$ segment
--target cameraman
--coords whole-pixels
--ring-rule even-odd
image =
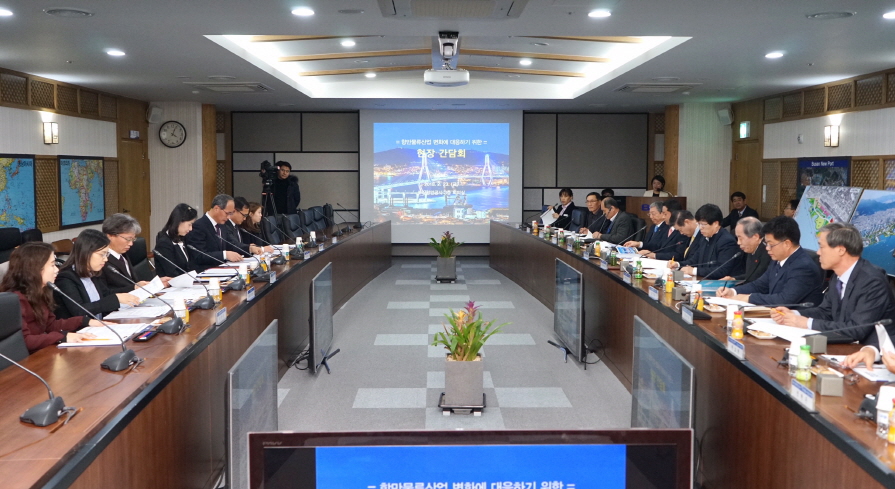
[[[280,161],[276,162],[277,172],[277,177],[272,183],[270,187],[272,195],[262,194],[262,197],[266,203],[266,207],[265,214],[269,215],[280,214],[296,214],[301,199],[298,176],[290,176],[291,166],[290,162]]]

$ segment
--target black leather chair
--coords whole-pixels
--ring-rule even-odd
[[[289,215],[283,215],[285,225],[284,229],[294,237],[300,237],[306,235],[308,231],[303,222],[302,217],[298,214],[291,214]]]
[[[35,229],[29,229],[22,232],[22,242],[28,242],[33,241],[38,242],[42,242],[43,238],[42,231],[38,229],[34,228]]]
[[[639,230],[635,234],[633,238],[629,238],[629,240],[639,241],[643,241],[645,236],[646,229],[644,220],[634,215],[635,230]],[[622,242],[618,244],[623,244]]]
[[[571,218],[571,223],[568,229],[576,232],[582,228],[586,214],[586,209],[577,208],[572,211]]]
[[[264,216],[260,222],[261,236],[262,239],[273,244],[280,244],[284,243],[286,237],[275,227],[280,225],[277,220],[277,216]]]
[[[22,244],[22,232],[17,228],[0,228],[0,263],[8,261],[11,253],[16,247]]]
[[[133,269],[132,270],[134,277],[137,281],[150,281],[157,276],[155,271],[148,259],[147,244],[144,237],[138,237],[129,250],[125,253]]]
[[[19,299],[16,294],[9,292],[0,293],[0,314],[5,318],[0,323],[0,352],[6,356],[17,362],[26,358],[29,354],[25,344],[22,329],[22,318]],[[0,371],[11,365],[6,359],[0,358]]]
[[[314,229],[310,229],[316,231],[326,229],[328,226],[326,218],[324,212],[324,206],[315,206],[310,208],[309,207],[310,214],[314,221]]]
[[[314,210],[310,208],[299,212],[300,219],[302,224],[307,231],[317,231],[314,216]]]

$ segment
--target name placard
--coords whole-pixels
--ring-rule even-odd
[[[791,384],[790,393],[794,400],[795,400],[809,411],[812,412],[816,412],[815,403],[815,392],[794,378],[791,378]]]
[[[692,310],[689,309],[681,306],[681,310],[682,318],[687,324],[693,324],[693,315]]]
[[[222,307],[216,311],[215,316],[215,324],[218,325],[222,325],[225,321],[227,317],[227,309],[226,307]]]
[[[660,293],[659,289],[651,285],[648,289],[649,297],[654,300],[658,301]]]
[[[740,360],[745,360],[745,345],[741,342],[733,338],[728,336],[727,341],[727,351]]]
[[[310,252],[306,250],[306,251],[303,252],[303,259],[306,260],[310,258],[311,256]]]
[[[632,282],[632,278],[630,273],[626,271],[625,271],[623,275],[623,281],[627,284],[631,284]]]
[[[276,282],[276,273],[275,271],[271,271],[269,275],[270,278],[269,283],[272,284]]]
[[[608,270],[609,266],[607,261],[604,259],[601,258],[599,259],[600,267],[603,270]]]
[[[324,250],[324,244],[322,243],[320,243],[318,247],[318,251],[321,252]]]
[[[255,287],[253,286],[249,286],[246,290],[246,300],[248,301],[252,301],[255,297]]]
[[[590,259],[590,255],[589,252],[585,251],[584,251],[582,255],[582,257],[584,260],[588,260]]]
[[[332,238],[332,244],[337,244],[338,240],[337,236],[334,235]]]

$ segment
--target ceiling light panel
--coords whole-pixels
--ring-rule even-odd
[[[315,14],[314,10],[308,7],[295,7],[291,12],[293,15],[301,17],[307,17],[312,16]]]
[[[10,10],[2,8],[0,8],[0,17],[8,17],[13,16],[13,12]]]

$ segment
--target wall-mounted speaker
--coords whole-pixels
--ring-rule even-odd
[[[718,114],[719,120],[722,125],[731,125],[733,121],[733,114],[730,108],[726,108],[724,109],[718,110]]]
[[[151,105],[148,109],[146,114],[146,118],[148,122],[152,124],[159,123],[162,121],[162,117],[163,113],[162,108],[158,106]]]

